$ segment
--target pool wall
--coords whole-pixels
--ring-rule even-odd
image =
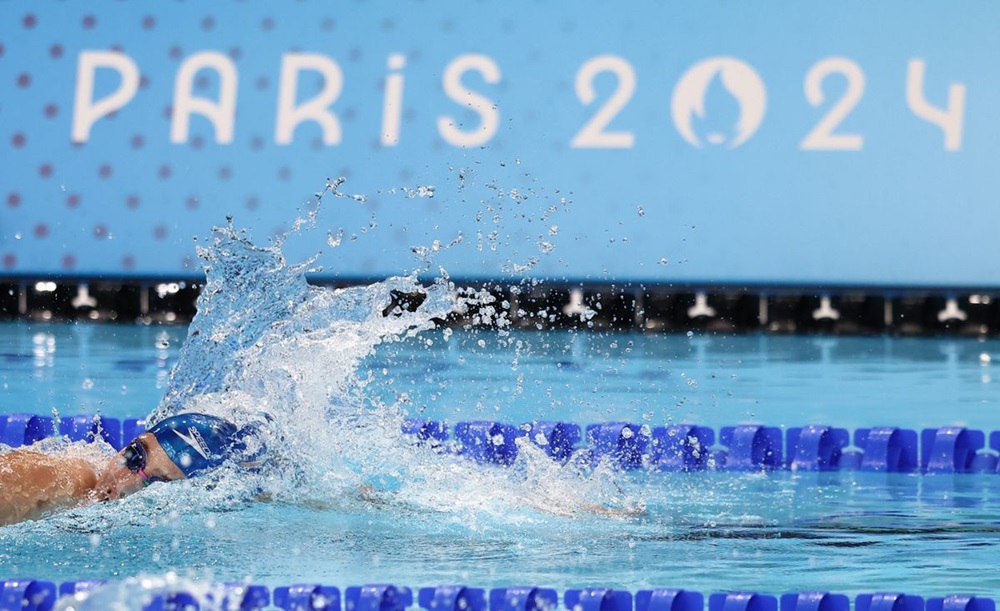
[[[573,286],[557,282],[510,284],[490,281],[482,284],[494,299],[494,306],[506,324],[525,329],[613,329],[618,330],[804,333],[983,336],[1000,335],[1000,292],[980,287],[966,290],[890,287],[836,287],[665,285],[579,283]],[[204,279],[173,280],[155,279],[10,279],[0,282],[0,318],[11,320],[47,321],[113,321],[127,323],[189,323],[195,315]],[[452,325],[477,326],[499,322],[495,315],[485,322],[476,319],[476,310],[441,322]],[[326,283],[331,287],[341,287],[348,283]]]

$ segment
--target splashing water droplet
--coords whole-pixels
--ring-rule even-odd
[[[491,511],[505,514],[506,503],[574,514],[603,495],[615,482],[558,465],[534,444],[526,444],[519,456],[531,468],[513,470],[490,474],[460,458],[417,450],[400,431],[406,409],[424,410],[405,392],[398,392],[390,405],[368,389],[372,377],[394,378],[406,364],[393,362],[373,368],[366,365],[389,346],[411,340],[431,351],[442,345],[426,336],[453,313],[469,305],[477,321],[496,326],[499,341],[509,341],[511,303],[503,304],[488,290],[457,290],[442,269],[436,279],[419,281],[417,272],[366,285],[334,289],[310,284],[304,275],[314,267],[315,257],[295,264],[285,260],[281,239],[268,246],[258,246],[231,222],[212,234],[211,242],[197,248],[208,270],[196,313],[160,404],[147,419],[148,426],[181,411],[199,411],[228,418],[238,425],[259,424],[257,446],[267,446],[261,477],[232,477],[198,501],[222,505],[253,497],[259,489],[285,502],[355,498],[360,487],[429,507],[470,508],[463,503],[492,504]],[[436,240],[412,249],[430,268],[431,259],[463,241],[461,234],[451,242]],[[523,262],[507,261],[503,270],[524,273],[538,264],[538,256]],[[364,201],[364,195],[341,195],[342,179],[328,184],[325,195]],[[488,238],[491,251],[501,245],[501,231],[493,231]],[[327,244],[339,246],[345,232],[327,233]],[[311,220],[294,224],[295,231],[316,229]],[[514,390],[523,393],[527,378],[520,372]],[[539,237],[537,245],[546,254],[555,246]],[[479,337],[474,344],[486,353],[491,344]],[[413,196],[432,197],[432,187],[421,194],[418,187]],[[451,329],[441,328],[445,341],[452,337]],[[484,494],[502,486],[505,495]],[[519,191],[508,189],[510,197],[524,198]],[[553,236],[560,230],[553,224],[548,231]],[[202,486],[198,477],[188,484]]]

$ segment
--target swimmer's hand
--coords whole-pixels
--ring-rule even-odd
[[[386,500],[378,495],[376,488],[366,484],[362,484],[357,486],[355,494],[348,497],[374,505],[384,506],[389,504]],[[307,499],[303,501],[303,506],[316,511],[327,511],[342,508],[342,504],[319,499]]]
[[[620,519],[632,519],[645,516],[647,512],[644,502],[625,506],[602,504],[577,500],[529,497],[522,503],[528,507],[553,515],[571,518],[580,518],[590,516],[596,516]]]
[[[580,509],[586,513],[599,516],[625,519],[638,518],[646,515],[647,511],[644,505],[640,505],[632,507],[611,507],[602,505],[588,504],[583,504]]]

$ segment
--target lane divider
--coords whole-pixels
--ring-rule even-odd
[[[157,593],[137,592],[136,597],[148,596],[144,611],[220,609],[238,609],[242,611],[262,611],[273,608],[289,611],[404,611],[408,609],[431,611],[559,611],[560,598],[556,589],[528,586],[486,589],[455,585],[418,588],[415,596],[411,588],[386,584],[347,587],[342,593],[336,586],[317,584],[299,584],[275,587],[273,593],[264,585],[218,584],[201,596],[180,589]],[[850,598],[842,593],[818,592],[787,593],[777,596],[768,593],[748,592],[710,593],[707,597],[698,591],[665,588],[640,590],[635,592],[596,587],[564,590],[561,608],[571,611],[852,611]],[[898,592],[859,593],[853,600],[853,611],[996,611],[995,599],[966,594],[927,598]],[[58,586],[52,582],[37,580],[0,581],[0,611],[50,611],[59,598],[71,596],[83,599],[96,588],[109,583],[101,581],[65,582]]]
[[[1000,430],[987,435],[980,430],[951,426],[917,431],[895,427],[860,428],[854,431],[823,425],[781,428],[752,424],[720,427],[719,431],[690,423],[653,427],[623,422],[589,424],[583,430],[573,423],[540,421],[517,426],[491,421],[457,422],[450,438],[446,422],[410,419],[403,424],[404,432],[414,437],[418,442],[468,457],[478,462],[510,466],[517,458],[517,439],[523,436],[543,449],[556,461],[576,460],[589,465],[605,461],[622,470],[694,471],[701,470],[752,471],[790,470],[795,471],[829,471],[848,470],[894,473],[997,473],[1000,453]]]
[[[758,424],[726,425],[717,430],[689,423],[653,427],[624,422],[596,423],[582,427],[570,422],[540,421],[518,425],[493,421],[468,421],[455,423],[453,437],[446,422],[420,419],[406,419],[401,430],[419,443],[464,456],[481,464],[513,465],[518,455],[517,439],[524,437],[544,450],[554,460],[562,462],[572,460],[591,465],[606,462],[621,470],[691,471],[706,470],[747,471],[828,471],[849,470],[894,473],[997,473],[1000,462],[1000,431],[989,432],[956,426],[917,431],[895,427],[860,428],[853,431],[819,424],[782,429]],[[82,414],[61,418],[29,414],[0,415],[0,444],[12,447],[28,446],[47,437],[63,435],[73,441],[102,439],[117,450],[146,430],[144,418],[118,419]]]
[[[0,443],[12,447],[28,446],[47,437],[65,435],[72,441],[85,441],[90,442],[101,439],[117,450],[123,449],[124,445],[146,430],[144,418],[133,418],[122,421],[118,419],[89,415],[79,415],[60,418],[22,413],[4,415],[0,413]]]

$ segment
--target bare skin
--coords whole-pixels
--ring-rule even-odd
[[[0,526],[40,517],[48,513],[86,502],[91,498],[98,479],[93,467],[84,460],[44,454],[28,450],[19,450],[0,456]]]
[[[124,450],[109,459],[103,469],[97,470],[87,460],[62,454],[47,454],[30,450],[17,450],[0,455],[0,526],[36,519],[57,511],[92,503],[119,499],[141,490],[148,479],[169,481],[186,478],[179,467],[173,463],[154,436],[145,432],[134,440],[142,445],[146,458],[145,475],[130,470],[125,464]],[[548,513],[570,517],[586,514],[618,518],[631,518],[645,514],[644,508],[616,508],[588,503],[567,507],[541,499],[527,499],[527,505]],[[358,491],[360,498],[376,505],[383,505],[387,502],[369,486],[361,486]]]
[[[57,511],[94,502],[118,499],[143,489],[144,478],[138,473],[130,471],[124,464],[123,451],[110,459],[100,473],[88,462],[82,459],[59,454],[52,455],[30,450],[17,450],[0,455],[0,526],[39,518]],[[166,480],[183,479],[184,475],[166,454],[153,435],[145,433],[137,438],[147,452],[145,472],[148,477]]]

